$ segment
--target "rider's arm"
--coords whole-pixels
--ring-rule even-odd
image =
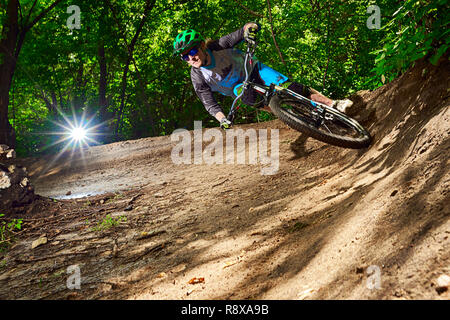
[[[245,29],[249,27],[253,23],[246,23],[243,27],[229,34],[218,39],[218,40],[213,42],[210,47],[213,50],[217,50],[215,51],[222,50],[232,48],[239,43],[244,40],[244,33]]]
[[[219,48],[217,49],[226,49],[231,48],[243,41],[244,37],[244,28],[241,28],[233,32],[218,39],[217,44]]]
[[[198,69],[192,68],[191,71],[191,78],[194,89],[197,95],[202,103],[209,114],[213,116],[219,121],[224,117],[223,110],[214,97],[211,89],[205,81],[201,73]]]

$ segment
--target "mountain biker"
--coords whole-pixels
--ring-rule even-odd
[[[243,40],[252,41],[255,36],[255,32],[261,30],[258,24],[250,22],[239,29],[217,40],[206,40],[196,31],[190,28],[178,34],[173,43],[174,50],[173,55],[178,55],[191,66],[191,78],[194,90],[208,112],[220,122],[220,128],[227,129],[231,127],[231,123],[226,117],[221,107],[213,96],[213,92],[219,92],[227,96],[237,97],[235,87],[245,80],[244,61],[245,54],[234,47]],[[343,112],[354,103],[348,99],[334,101],[320,93],[316,90],[300,83],[292,82],[289,78],[257,61],[257,65],[250,76],[249,80],[256,83],[269,85],[273,83],[287,88],[307,98],[334,108]],[[250,105],[255,102],[257,94],[253,89],[245,91],[242,97],[243,102]],[[270,111],[265,106],[264,110]]]

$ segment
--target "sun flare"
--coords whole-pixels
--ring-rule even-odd
[[[72,129],[71,134],[72,139],[77,140],[75,141],[80,141],[85,139],[86,137],[87,132],[84,128],[80,127],[75,127],[77,128]]]

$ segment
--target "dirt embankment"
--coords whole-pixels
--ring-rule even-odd
[[[44,199],[17,215],[24,218],[24,228],[11,249],[4,255],[0,265],[0,298],[5,299],[258,299],[448,299],[449,295],[440,282],[450,274],[449,169],[450,90],[448,84],[450,65],[446,57],[437,68],[422,61],[395,81],[372,92],[360,92],[352,97],[356,104],[349,113],[366,126],[375,138],[368,150],[348,150],[330,146],[304,137],[278,121],[241,126],[245,129],[279,128],[279,167],[274,175],[261,175],[262,164],[174,164],[170,155],[176,144],[167,137],[140,139],[91,148],[82,158],[41,159],[28,166],[38,194],[60,198],[92,194],[87,198],[49,201]],[[78,266],[81,278],[80,289],[68,289],[69,266]],[[45,234],[47,242],[32,249],[32,242]]]

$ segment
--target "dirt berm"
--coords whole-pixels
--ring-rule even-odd
[[[449,299],[446,276],[450,276],[449,169],[449,132],[450,122],[449,99],[449,59],[444,57],[437,68],[423,61],[394,81],[372,92],[362,91],[351,97],[356,103],[349,113],[367,127],[373,136],[373,144],[366,150],[351,150],[330,146],[302,136],[279,121],[237,126],[245,130],[270,128],[279,130],[279,166],[269,175],[260,174],[267,164],[186,164],[176,165],[170,155],[179,142],[172,142],[170,136],[143,139],[93,147],[81,154],[35,159],[27,164],[36,192],[43,196],[30,207],[19,208],[8,216],[23,218],[23,230],[17,235],[13,245],[0,260],[0,299],[393,299]],[[81,278],[79,290],[74,279],[77,269]],[[269,141],[274,130],[268,130]]]

